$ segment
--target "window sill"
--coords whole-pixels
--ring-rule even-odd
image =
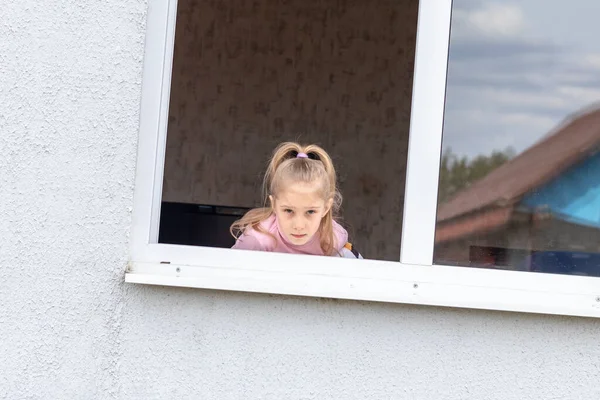
[[[326,270],[322,273],[290,270],[289,266],[280,269],[230,268],[167,264],[143,262],[131,262],[124,279],[127,283],[250,292],[331,298],[355,300],[506,311],[591,317],[600,317],[600,280],[596,278],[442,266],[417,266],[394,263],[394,268],[382,267],[378,261],[361,260],[361,264],[375,264],[369,267],[369,278],[360,273],[352,273],[363,269],[351,267],[348,274],[340,275]]]

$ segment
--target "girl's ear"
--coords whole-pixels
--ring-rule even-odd
[[[333,198],[332,198],[328,200],[325,205],[325,211],[322,218],[324,218],[331,210],[333,203]]]
[[[274,199],[272,195],[269,195],[269,200],[271,208],[273,209],[275,208],[274,203]]]

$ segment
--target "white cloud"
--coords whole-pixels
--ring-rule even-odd
[[[579,64],[585,67],[589,67],[599,69],[600,71],[600,54],[596,53],[585,54],[579,61]]]
[[[596,87],[588,87],[564,86],[560,86],[556,89],[560,95],[572,104],[575,103],[582,103],[586,104],[595,103],[600,101],[600,88]]]
[[[457,34],[462,35],[470,35],[477,34],[492,37],[510,37],[515,36],[521,33],[525,25],[523,13],[521,9],[515,4],[499,3],[493,2],[491,3],[485,3],[482,8],[474,9],[457,9],[453,15],[453,27],[457,27]]]
[[[511,113],[501,114],[500,119],[504,125],[509,126],[520,127],[518,134],[529,131],[533,131],[538,132],[548,130],[552,128],[556,121],[553,118],[541,115],[537,115],[525,112],[515,112]]]
[[[495,150],[501,150],[511,147],[519,151],[529,147],[555,126],[556,122],[552,117],[516,111],[510,112],[501,111],[490,108],[491,109],[466,109],[458,110],[449,114],[445,122],[445,132],[443,145],[444,149],[451,148],[455,154],[473,156],[480,154],[488,154]],[[451,129],[452,134],[447,135],[447,128]]]
[[[492,87],[478,90],[476,95],[479,99],[490,107],[495,108],[503,108],[507,107],[520,108],[524,110],[533,110],[538,111],[541,109],[554,110],[559,112],[563,112],[572,108],[573,104],[570,98],[566,98],[565,96],[555,95],[552,90],[544,91],[537,91],[529,92],[525,90],[516,90],[512,88]]]

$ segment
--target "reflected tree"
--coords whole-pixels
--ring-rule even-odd
[[[468,187],[511,159],[517,154],[511,146],[503,150],[495,150],[489,155],[479,155],[471,159],[465,156],[460,157],[449,148],[445,149],[442,154],[440,170],[439,195],[439,203],[446,201],[459,191]]]

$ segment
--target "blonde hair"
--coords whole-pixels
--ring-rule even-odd
[[[263,183],[264,206],[250,210],[241,219],[234,222],[229,229],[231,233],[237,240],[249,227],[255,230],[273,237],[261,228],[260,223],[269,218],[273,213],[272,207],[267,207],[269,196],[276,197],[290,183],[302,182],[307,183],[319,182],[319,192],[325,201],[333,200],[330,211],[322,218],[318,232],[320,236],[320,247],[325,255],[333,255],[336,251],[336,247],[344,244],[335,243],[335,235],[333,229],[333,223],[339,212],[342,201],[342,197],[338,189],[335,169],[331,159],[325,150],[318,146],[313,144],[305,146],[292,142],[284,142],[274,150],[266,171]],[[299,153],[307,154],[307,158],[297,157]]]

